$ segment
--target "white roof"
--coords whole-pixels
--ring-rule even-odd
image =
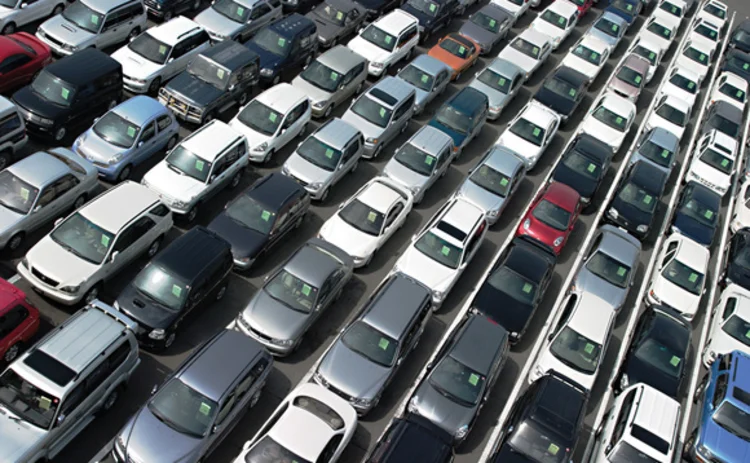
[[[649,35],[639,35],[635,40],[632,47],[633,49],[637,46],[641,46],[646,49],[654,52],[658,54],[662,53],[663,50],[660,45],[653,40]]]
[[[657,8],[653,13],[651,17],[656,23],[666,27],[673,31],[679,27],[681,23],[681,19],[663,10]]]
[[[392,205],[398,200],[403,197],[395,190],[391,183],[383,180],[383,178],[377,177],[369,182],[357,197],[358,200],[381,213],[386,214]]]
[[[697,271],[706,273],[707,268],[710,255],[708,249],[683,235],[678,233],[674,233],[664,242],[663,246],[667,246],[671,242],[678,241],[678,246],[675,257],[680,262]]]
[[[543,33],[531,28],[527,28],[517,36],[515,40],[519,39],[523,39],[532,44],[540,47],[540,48],[546,44],[551,43],[552,39],[551,37]]]
[[[154,38],[168,45],[172,46],[178,43],[181,35],[194,29],[203,29],[199,24],[188,18],[183,16],[177,16],[167,22],[148,29],[148,33]]]
[[[737,298],[737,303],[734,310],[734,313],[746,321],[750,321],[750,291],[734,283],[730,283],[724,290],[721,295],[721,300],[726,301],[729,297],[733,297]]]
[[[288,83],[279,83],[260,94],[255,99],[274,110],[280,113],[285,114],[298,104],[309,97],[304,92]]]
[[[661,95],[666,97],[664,103],[670,106],[687,114],[691,109],[690,103],[676,96],[669,93],[664,93],[666,94]]]
[[[461,198],[457,198],[453,204],[449,207],[441,219],[441,221],[451,225],[455,227],[468,235],[472,230],[473,227],[480,218],[484,216],[484,211],[473,204]]]
[[[418,22],[416,18],[410,14],[400,9],[395,9],[395,10],[386,15],[379,18],[379,19],[373,23],[376,24],[378,28],[391,35],[397,36],[408,27]]]
[[[610,321],[615,314],[615,310],[611,303],[589,292],[577,293],[580,299],[568,322],[568,326],[580,334],[600,344],[604,343],[609,333]]]
[[[716,47],[716,43],[711,41],[705,37],[695,34],[691,34],[688,40],[683,49],[683,51],[691,47],[697,50],[705,53],[710,54],[714,51]]]
[[[716,129],[712,129],[706,135],[712,138],[712,140],[709,146],[716,145],[723,149],[721,154],[732,159],[736,158],[738,145],[737,141],[735,139]]]
[[[708,2],[704,6],[702,10],[705,10],[708,5],[712,5],[718,8],[723,10],[728,11],[728,6],[722,2],[716,0],[712,0]]]
[[[581,40],[580,44],[588,48],[597,53],[601,54],[610,47],[610,46],[600,39],[592,35],[585,35]],[[569,53],[572,53],[572,49]]]
[[[578,10],[577,6],[571,2],[567,0],[556,0],[546,8],[567,18],[568,18]]]
[[[629,100],[618,95],[612,92],[607,91],[602,97],[600,101],[600,104],[616,114],[630,119],[634,117],[636,110],[635,104]]]
[[[724,83],[729,84],[734,87],[747,93],[748,85],[747,81],[733,73],[728,71],[725,71],[720,74],[719,79],[720,81],[722,78],[726,79]]]
[[[196,131],[186,139],[181,142],[181,145],[197,156],[211,163],[230,145],[237,141],[242,135],[233,129],[227,124],[218,120],[214,120],[209,124],[204,126]]]
[[[672,4],[675,6],[681,7],[684,10],[686,8],[687,4],[684,0],[662,0],[659,4],[668,3]]]
[[[693,82],[698,83],[702,80],[699,74],[695,72],[690,69],[675,65],[670,71],[670,79],[673,75],[678,74]],[[674,71],[674,74],[671,73]]]
[[[523,118],[533,122],[538,125],[545,128],[549,127],[551,123],[560,117],[555,112],[544,106],[532,99],[527,105],[521,115]]]
[[[137,215],[160,200],[157,194],[143,185],[130,181],[126,181],[111,189],[87,204],[79,212],[87,218],[109,232],[116,233]]]
[[[678,425],[678,420],[680,413],[680,404],[672,398],[648,385],[639,383],[633,387],[641,390],[638,406],[633,408],[633,418],[632,424],[647,430],[669,443],[671,450],[674,445],[673,439]],[[626,440],[630,443],[636,445],[638,449],[658,460],[665,460],[665,455],[627,435]],[[628,392],[624,391],[623,396]]]

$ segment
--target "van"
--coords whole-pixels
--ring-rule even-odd
[[[454,451],[452,445],[452,436],[440,427],[418,415],[408,414],[404,417],[395,419],[378,442],[366,463],[401,463],[410,461],[424,463],[451,463],[454,459]]]
[[[18,153],[26,144],[28,140],[25,123],[17,107],[10,101],[6,98],[0,96],[0,170],[4,169],[18,158]]]

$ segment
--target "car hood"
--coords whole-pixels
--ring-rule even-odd
[[[12,9],[14,8],[9,8],[2,6],[0,6],[0,19],[3,19],[8,16],[15,13],[18,10]]]
[[[461,133],[441,123],[435,119],[432,119],[428,125],[433,127],[439,130],[448,135],[453,139],[455,147],[459,147],[463,144],[467,137],[467,134]]]
[[[233,129],[244,135],[248,142],[251,152],[256,147],[260,145],[264,142],[270,142],[275,136],[268,136],[254,130],[250,127],[244,124],[236,117],[230,121],[229,126]]]
[[[492,193],[477,185],[467,178],[460,187],[458,191],[457,195],[468,200],[482,209],[486,212],[496,211],[502,211],[506,202],[507,198],[503,198]]]
[[[199,194],[205,188],[205,184],[192,177],[185,175],[181,175],[171,170],[165,161],[158,164],[145,174],[143,180],[147,182],[149,188],[159,194],[163,194],[170,198],[188,201]]]
[[[508,99],[509,95],[503,93],[483,83],[476,79],[474,79],[469,86],[478,90],[485,94],[488,98],[489,106],[492,108],[503,107]]]
[[[629,384],[646,383],[671,397],[676,397],[678,393],[678,387],[680,383],[677,378],[670,377],[654,366],[637,358],[634,354],[631,354],[628,359],[623,371],[628,377]]]
[[[299,156],[295,151],[287,160],[284,165],[291,175],[309,184],[317,182],[326,182],[334,173],[317,166]]]
[[[546,35],[554,39],[559,39],[563,35],[565,31],[551,24],[546,21],[540,20],[534,20],[531,24],[531,28],[536,31]]]
[[[440,47],[433,47],[429,52],[429,56],[430,56],[444,63],[451,68],[455,70],[462,68],[465,64],[466,60],[455,55]]]
[[[617,43],[617,39],[607,34],[602,32],[598,29],[592,26],[588,31],[587,34],[589,34],[593,37],[598,39],[606,44],[610,45],[612,48]]]
[[[0,237],[20,222],[27,216],[13,211],[5,207],[0,206]]]
[[[373,236],[360,231],[345,222],[336,214],[331,217],[320,229],[319,236],[324,240],[333,244],[354,258],[367,256],[374,252],[377,242],[377,238]]]
[[[702,245],[707,246],[711,244],[714,234],[714,229],[703,224],[681,212],[679,210],[675,215],[673,226],[678,229],[680,233],[692,239]]]
[[[727,266],[726,273],[726,277],[733,282],[736,283],[745,288],[750,288],[750,269],[746,268],[741,265],[734,262],[730,261]]]
[[[386,129],[373,124],[349,110],[343,115],[342,120],[352,125],[363,134],[365,138],[377,138],[381,136]]]
[[[281,302],[273,299],[262,288],[254,296],[242,312],[240,316],[251,325],[253,329],[265,335],[270,338],[283,340],[296,339],[306,330],[311,314],[305,314],[292,309]]]
[[[129,431],[124,437],[126,452],[141,461],[157,461],[186,463],[198,460],[200,448],[202,447],[202,440],[176,431],[158,419],[144,406],[133,419]]]
[[[122,67],[122,71],[124,75],[141,79],[147,79],[155,75],[162,69],[163,65],[160,65],[148,60],[133,52],[126,45],[114,52],[111,56],[120,63]]]
[[[33,450],[46,433],[45,431],[25,422],[17,423],[10,419],[9,415],[0,415],[0,433],[3,437],[0,447],[0,459],[7,462],[14,461],[25,461],[30,458]]]
[[[534,310],[532,306],[522,303],[500,291],[485,281],[472,302],[472,307],[496,322],[503,327],[509,332],[522,333],[533,315]]]
[[[60,13],[50,18],[39,27],[45,33],[66,44],[76,46],[80,45],[92,39],[96,35],[83,29],[66,19]]]
[[[195,17],[195,21],[210,33],[221,36],[232,37],[236,34],[243,28],[243,24],[234,21],[219,13],[214,8],[208,7]]]
[[[592,198],[597,189],[599,182],[572,169],[560,162],[555,169],[553,176],[554,180],[567,185],[576,190],[582,198]]]
[[[362,56],[370,62],[383,63],[391,54],[391,53],[358,36],[350,41],[347,46],[356,53]]]
[[[209,224],[208,229],[215,232],[225,240],[230,243],[232,255],[236,258],[256,258],[258,254],[268,242],[268,236],[240,224],[227,215],[226,212],[222,212]]]
[[[591,293],[600,297],[603,301],[608,301],[615,310],[619,310],[624,304],[627,293],[627,288],[618,288],[607,281],[590,272],[584,265],[578,273],[574,280],[573,284],[577,290],[583,293]]]
[[[27,252],[26,257],[28,260],[29,264],[46,276],[59,282],[61,286],[70,285],[77,285],[88,279],[100,267],[83,259],[64,249],[51,239],[48,234]]]
[[[588,134],[605,143],[610,146],[619,148],[622,144],[626,134],[613,129],[589,115],[584,123],[579,133],[583,133]]]
[[[440,427],[453,436],[462,426],[466,426],[470,424],[476,412],[476,406],[467,407],[454,401],[449,398],[444,396],[433,387],[427,378],[422,384],[414,395],[412,401],[412,406],[416,408],[416,413],[428,419]]]
[[[538,61],[514,49],[507,45],[500,54],[499,57],[500,57],[516,65],[526,72],[529,73],[534,69],[538,62]]]
[[[322,101],[326,101],[331,98],[332,94],[313,85],[298,75],[298,76],[293,79],[292,85],[300,90],[306,94],[310,100],[312,104]]]
[[[155,301],[138,292],[132,284],[129,284],[121,294],[117,298],[116,302],[121,311],[136,321],[151,328],[166,328],[170,326],[175,319],[179,316],[179,312],[172,311]]]
[[[340,339],[326,355],[318,367],[318,371],[322,374],[326,381],[339,390],[353,397],[367,399],[374,398],[384,387],[389,377],[391,369],[377,364],[364,357],[348,348]]]
[[[542,86],[534,97],[538,102],[564,117],[569,117],[577,107],[576,102],[572,100],[562,97]]]
[[[314,10],[306,15],[311,20],[315,22],[318,36],[326,40],[330,40],[339,36],[344,28],[337,24],[331,22],[319,15]]]
[[[630,204],[623,201],[617,196],[612,200],[612,207],[618,211],[620,216],[629,223],[634,230],[639,225],[646,225],[650,226],[654,216],[641,210]]]
[[[208,106],[219,99],[225,92],[185,71],[183,71],[170,81],[166,87],[167,90],[179,98],[183,99],[203,107]]]
[[[433,290],[444,291],[459,276],[459,270],[449,268],[430,258],[414,247],[410,246],[396,263],[396,268],[403,273],[410,276],[423,284]]]
[[[113,157],[122,153],[128,150],[116,146],[99,137],[91,128],[78,138],[79,143],[76,150],[79,155],[92,162],[103,164],[107,164]]]
[[[652,290],[660,301],[664,304],[677,310],[682,313],[692,315],[696,314],[699,305],[700,297],[691,293],[676,285],[670,282],[660,274],[652,284]]]
[[[61,121],[70,111],[70,107],[60,106],[55,104],[33,91],[29,84],[14,93],[12,99],[21,109],[25,109],[39,116],[57,121]]]
[[[540,150],[540,147],[533,144],[514,134],[510,130],[506,130],[500,137],[497,142],[497,145],[505,147],[517,154],[527,165],[531,162],[535,162]]]
[[[554,371],[568,378],[581,386],[587,390],[591,390],[599,368],[592,374],[588,374],[572,368],[566,365],[553,355],[549,349],[550,343],[544,349],[537,362],[537,367],[532,368],[536,375],[537,368],[541,369],[543,375],[548,374]]]
[[[251,40],[244,45],[252,51],[253,51],[259,56],[260,62],[259,64],[261,69],[266,69],[277,70],[287,59],[287,57],[272,53],[262,47],[255,45]]]
[[[720,454],[722,460],[729,462],[743,462],[750,461],[750,447],[747,442],[731,433],[721,427],[711,419],[705,419],[702,424],[701,429],[700,443],[717,452],[718,457]]]
[[[493,33],[483,28],[472,22],[467,20],[461,28],[459,34],[467,37],[473,40],[482,46],[486,50],[492,45],[494,40],[500,34]]]
[[[731,176],[723,173],[717,169],[704,163],[699,159],[695,159],[694,168],[691,165],[691,169],[703,179],[712,184],[723,188],[724,188],[727,192],[731,184]]]
[[[418,188],[420,191],[431,177],[422,175],[410,169],[394,159],[388,162],[388,163],[383,170],[382,174],[411,191],[412,188]]]

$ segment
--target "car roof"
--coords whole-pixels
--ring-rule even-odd
[[[710,115],[717,114],[729,120],[738,121],[742,120],[742,110],[731,104],[723,100],[719,100],[714,103],[710,108]]]
[[[514,78],[519,75],[522,75],[524,71],[519,67],[515,64],[503,58],[495,58],[487,67],[487,68],[507,78]]]
[[[297,88],[286,82],[282,82],[266,90],[255,98],[258,101],[278,112],[285,114],[294,107],[309,97],[306,94]]]
[[[201,226],[195,226],[173,241],[151,260],[150,264],[154,265],[163,269],[182,280],[188,285],[192,285],[194,282],[215,259],[227,256],[231,249],[230,244],[214,233]]]
[[[383,177],[377,177],[372,180],[357,194],[356,199],[381,213],[386,214],[394,203],[404,199],[404,195],[394,183]]]
[[[682,50],[692,47],[699,51],[704,52],[708,54],[712,53],[715,49],[715,43],[704,37],[699,35],[691,35]]]
[[[652,193],[659,193],[663,190],[667,175],[664,171],[658,168],[649,162],[644,160],[640,161],[637,161],[633,166],[627,179]]]
[[[579,386],[571,382],[566,378],[553,372],[539,379],[539,387],[532,403],[529,418],[536,423],[542,424],[560,434],[566,433],[563,437],[570,439],[575,439],[577,425],[585,411],[585,405],[588,400],[588,394]]]
[[[623,67],[626,66],[634,69],[644,73],[647,71],[650,66],[650,62],[646,59],[636,54],[632,53],[627,56],[622,65]]]
[[[177,16],[168,21],[147,29],[147,33],[156,39],[168,45],[173,46],[179,42],[181,38],[187,34],[196,32],[203,29],[198,23],[184,16]]]
[[[431,297],[431,292],[420,283],[405,275],[398,273],[391,277],[387,283],[380,289],[370,305],[362,320],[374,328],[392,338],[399,340],[404,337],[405,333],[416,313],[424,307],[424,303]]]
[[[7,170],[22,180],[37,188],[43,187],[52,181],[71,171],[68,166],[47,151],[39,151],[24,158],[8,167]]]
[[[502,146],[494,146],[483,162],[485,164],[491,167],[501,173],[509,176],[515,172],[518,168],[518,167],[523,165],[523,161],[511,150]]]
[[[353,138],[360,134],[359,130],[358,130],[348,123],[339,118],[334,117],[317,129],[312,136],[330,146],[337,149],[342,149]]]
[[[571,144],[571,148],[578,152],[584,153],[588,157],[593,158],[602,162],[610,157],[612,153],[610,146],[593,135],[586,133],[581,133],[576,136],[575,141]]]
[[[456,32],[453,32],[446,35],[442,40],[452,40],[464,46],[468,49],[473,48],[477,48],[478,44],[472,40]]]
[[[580,194],[573,188],[561,182],[553,182],[548,186],[543,194],[543,199],[564,208],[568,211],[574,211],[580,200]]]
[[[581,73],[565,65],[561,65],[554,73],[554,76],[571,84],[575,87],[580,87],[588,81],[588,77]]]
[[[234,0],[238,3],[243,6],[250,8],[254,7],[255,5],[259,3],[264,0]]]
[[[254,61],[259,61],[259,57],[255,52],[244,46],[232,40],[224,40],[213,46],[206,49],[200,53],[200,55],[232,71],[239,69]]]
[[[82,3],[90,8],[95,11],[101,13],[107,13],[113,9],[132,2],[135,3],[133,0],[81,0],[81,4]]]
[[[325,3],[334,6],[338,10],[348,12],[356,8],[356,3],[351,0],[325,0],[324,4]]]
[[[374,85],[367,90],[367,94],[372,97],[376,98],[389,107],[393,107],[408,97],[415,92],[414,87],[402,80],[392,76],[387,76],[380,80]]]
[[[652,38],[647,35],[638,35],[635,40],[636,41],[634,45],[639,45],[657,54],[657,55],[662,53],[662,47],[658,44]]]
[[[316,60],[322,64],[341,74],[346,74],[353,68],[366,60],[362,56],[356,53],[344,45],[338,45],[328,50],[317,57]]]
[[[400,9],[396,9],[385,15],[377,19],[373,24],[377,25],[378,28],[391,35],[397,36],[408,27],[419,22],[418,20],[410,14]]]
[[[723,71],[720,75],[718,79],[725,78],[725,82],[739,89],[748,89],[748,82],[742,78],[732,72],[728,71]]]
[[[683,190],[685,195],[690,195],[690,197],[707,206],[714,206],[717,211],[721,202],[721,196],[709,188],[695,181],[689,181]]]
[[[680,413],[680,405],[677,401],[660,391],[648,385],[642,383],[638,383],[633,387],[640,390],[640,395],[637,407],[633,407],[633,424],[649,431],[672,445],[675,432],[677,426]],[[645,451],[653,457],[664,459],[664,455],[652,450],[651,446],[643,445],[639,445],[639,450]]]
[[[169,112],[162,104],[155,99],[144,95],[138,95],[124,101],[114,108],[111,111],[130,122],[136,125],[141,126],[151,120],[156,116],[163,114],[168,114]]]
[[[736,139],[716,129],[711,129],[703,136],[709,138],[709,146],[715,146],[721,151],[723,155],[732,159],[736,159],[738,144]]]
[[[583,45],[588,48],[595,52],[599,52],[599,54],[608,49],[609,45],[602,40],[593,35],[588,34],[583,36],[579,45]]]
[[[540,247],[530,244],[523,240],[514,240],[512,245],[503,263],[504,266],[533,281],[539,282],[552,265],[554,267],[554,260],[549,257]]]
[[[654,313],[651,319],[651,325],[647,328],[651,336],[649,337],[658,339],[661,344],[665,346],[671,351],[677,352],[684,351],[690,343],[691,333],[691,328],[682,321],[680,316],[676,314],[673,315],[674,311],[670,308],[663,310],[658,306],[654,306],[649,309]]]
[[[579,300],[567,324],[571,328],[580,334],[598,343],[603,344],[607,337],[611,319],[615,313],[614,309],[611,303],[592,293],[586,292],[578,293]]]
[[[600,100],[601,104],[619,115],[635,115],[636,107],[634,103],[627,99],[607,90]]]
[[[341,267],[342,263],[331,253],[315,242],[308,241],[284,264],[283,268],[306,282],[320,288],[330,274]]]
[[[454,227],[468,235],[472,230],[477,221],[484,217],[484,212],[472,203],[457,197],[447,209],[439,222],[444,222]]]
[[[452,143],[453,139],[444,132],[430,125],[425,125],[420,128],[408,141],[407,143],[427,153],[435,156],[439,155],[444,148]]]
[[[641,243],[636,239],[622,229],[609,225],[605,225],[600,228],[602,238],[597,248],[597,250],[623,263],[633,263],[637,264],[637,260],[640,254],[641,248]]]
[[[420,54],[409,63],[407,65],[412,65],[428,74],[433,75],[437,75],[440,71],[445,70],[450,70],[450,67],[442,61],[427,54]]]
[[[540,46],[551,43],[552,41],[551,37],[535,29],[528,28],[518,34],[514,40],[519,39],[523,39],[530,43],[534,45]]]
[[[386,453],[387,457],[383,461],[395,462],[418,461],[427,463],[444,461],[447,455],[451,455],[452,436],[428,419],[416,414],[409,413],[404,418],[395,418],[391,430],[398,428],[401,432],[398,437],[391,437],[387,442],[388,449]]]
[[[532,121],[536,124],[541,126],[546,129],[554,121],[560,117],[553,111],[535,100],[531,100],[524,108],[521,113],[525,119]]]
[[[488,103],[488,98],[486,94],[472,87],[466,86],[445,103],[445,105],[456,109],[462,113],[474,115],[482,111]]]
[[[488,3],[479,9],[476,13],[480,12],[500,22],[512,19],[513,15],[509,12],[497,4],[493,3]]]
[[[727,398],[737,398],[734,394],[734,390],[739,387],[747,393],[750,392],[750,355],[742,351],[736,350],[732,352],[733,360],[732,364],[733,373],[730,377],[730,381],[732,392],[731,394],[727,394]],[[740,399],[741,405],[746,411],[750,408],[750,403]],[[736,400],[732,402],[736,403]]]
[[[48,65],[43,69],[68,84],[76,86],[87,83],[99,76],[105,75],[116,71],[121,72],[122,67],[120,63],[101,51],[93,48],[86,48],[71,55],[62,58]]]
[[[307,28],[315,28],[315,22],[309,18],[298,13],[293,13],[289,15],[281,18],[265,27],[268,27],[283,36],[287,37],[291,37],[295,36]]]
[[[710,253],[706,248],[687,237],[679,233],[672,233],[669,238],[667,243],[663,243],[666,245],[670,242],[677,241],[678,245],[675,256],[676,259],[687,266],[699,271],[707,269]]]
[[[656,8],[651,15],[651,19],[655,22],[664,26],[665,26],[671,30],[673,30],[679,27],[681,23],[681,19],[663,10]]]
[[[481,314],[471,314],[465,324],[448,355],[473,370],[485,375],[489,373],[493,362],[498,352],[502,350],[508,339],[508,333],[503,327]]]
[[[552,11],[567,17],[578,11],[578,6],[569,1],[565,0],[556,0],[546,8]]]
[[[648,140],[661,147],[666,148],[675,153],[679,148],[680,138],[665,128],[657,127],[647,133],[645,140]]]
[[[104,229],[113,233],[117,232],[139,214],[159,202],[159,196],[154,192],[141,184],[130,181],[126,181],[110,189],[92,201],[83,206],[79,211],[84,216]]]
[[[254,199],[268,209],[278,212],[287,202],[290,197],[296,192],[301,193],[304,189],[301,185],[292,179],[278,172],[273,172],[258,180],[242,194]]]
[[[218,120],[214,120],[194,132],[180,143],[183,147],[193,153],[197,156],[209,162],[214,162],[216,158],[222,154],[224,150],[244,137],[233,129],[227,124]]]
[[[610,11],[604,11],[601,16],[594,21],[594,24],[602,19],[606,19],[619,25],[623,26],[627,26],[626,20],[617,14]]]
[[[5,58],[13,55],[20,54],[27,54],[28,52],[23,46],[16,41],[19,38],[15,37],[11,38],[11,37],[4,35],[0,35],[0,57]],[[0,110],[4,110],[8,108],[3,103],[1,107],[0,105]],[[32,40],[38,40],[37,38]],[[0,96],[4,100],[6,99]]]
[[[664,100],[663,104],[666,104],[674,108],[686,113],[691,109],[690,103],[674,95],[670,94],[663,94]]]

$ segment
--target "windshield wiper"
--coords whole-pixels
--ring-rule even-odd
[[[26,215],[27,213],[20,209],[13,206],[12,206],[5,201],[1,199],[0,200],[0,205],[12,211],[17,212],[17,213]]]

